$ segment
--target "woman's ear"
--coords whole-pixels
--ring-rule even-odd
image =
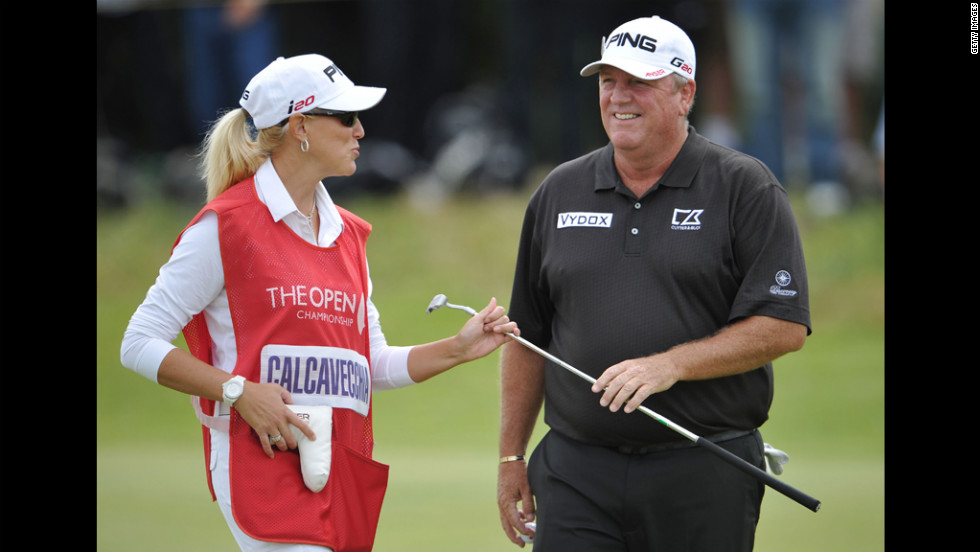
[[[288,118],[289,122],[289,131],[296,139],[301,141],[307,137],[305,123],[307,117],[299,113],[294,113]]]

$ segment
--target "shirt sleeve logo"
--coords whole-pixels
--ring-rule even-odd
[[[558,229],[573,227],[610,228],[613,215],[613,213],[581,212],[567,212],[558,214],[557,225]]]
[[[779,270],[775,276],[776,285],[770,286],[770,293],[779,296],[787,296],[791,297],[797,295],[797,291],[783,289],[791,283],[792,279],[790,273],[785,270]]]

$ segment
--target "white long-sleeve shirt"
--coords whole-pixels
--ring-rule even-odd
[[[186,230],[139,307],[131,318],[121,344],[121,361],[124,366],[155,382],[162,359],[177,346],[172,343],[193,316],[203,311],[213,343],[212,358],[215,366],[229,373],[233,371],[237,358],[237,350],[225,287],[218,232],[217,216],[209,211],[195,224]],[[271,163],[268,159],[255,174],[258,197],[268,208],[275,221],[282,221],[307,242],[326,246],[332,244],[343,231],[343,222],[337,209],[322,183],[317,184],[315,198],[320,220],[319,233],[315,236],[308,220],[297,208]],[[411,347],[389,346],[381,329],[378,310],[371,300],[372,284],[369,276],[367,305],[372,367],[372,390],[377,391],[402,387],[415,383],[408,374],[407,359]]]

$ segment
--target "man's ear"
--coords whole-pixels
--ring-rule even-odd
[[[685,110],[685,115],[689,114],[693,104],[696,91],[696,84],[694,80],[688,79],[685,85],[680,90],[684,102]]]

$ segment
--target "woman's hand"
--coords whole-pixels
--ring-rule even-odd
[[[310,427],[285,405],[293,403],[289,392],[278,384],[246,381],[242,395],[234,402],[234,407],[256,433],[267,456],[274,457],[273,444],[281,451],[298,448],[298,444],[289,426],[297,426],[310,441],[317,437]],[[157,374],[158,383],[175,390],[195,396],[222,401],[222,385],[231,375],[198,359],[182,348],[174,348],[163,359]],[[270,439],[278,442],[271,444]]]
[[[413,347],[408,358],[408,369],[410,377],[417,383],[422,382],[456,366],[488,355],[510,339],[509,334],[519,335],[518,325],[507,317],[504,308],[497,305],[496,299],[492,299],[486,307],[468,320],[455,336],[426,344]]]
[[[509,319],[504,308],[498,305],[494,297],[487,306],[466,322],[456,337],[459,345],[463,351],[461,355],[465,362],[481,358],[489,354],[511,338],[506,334],[521,335],[516,323]]]
[[[312,429],[285,405],[292,404],[290,393],[278,384],[270,383],[263,384],[247,381],[241,397],[235,401],[234,407],[256,433],[267,456],[274,457],[273,446],[284,452],[298,447],[298,443],[289,426],[293,425],[300,429],[305,436],[311,440],[315,440],[316,436]]]

